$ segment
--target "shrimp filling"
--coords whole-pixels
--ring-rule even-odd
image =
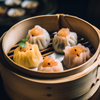
[[[46,58],[45,56],[42,63],[43,67],[50,67],[58,65],[57,64],[57,62],[52,58],[54,57],[50,57],[46,56]]]
[[[33,36],[43,35],[41,34],[43,34],[43,30],[38,27],[34,27],[34,28],[30,30],[30,34]]]
[[[67,28],[63,28],[59,30],[58,35],[59,36],[65,37],[69,35],[70,33],[69,29]]]
[[[80,56],[81,53],[85,52],[85,51],[82,47],[78,46],[74,46],[73,48],[69,49],[70,52],[75,55]]]
[[[32,45],[27,42],[26,41],[27,46],[25,47],[23,47],[19,46],[20,53],[21,52],[26,52],[28,50],[32,50]]]

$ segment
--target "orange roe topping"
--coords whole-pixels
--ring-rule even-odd
[[[25,47],[23,47],[19,46],[20,53],[21,52],[23,52],[21,51],[26,52],[28,50],[32,50],[32,45],[30,43],[26,42],[27,46]]]
[[[42,63],[43,67],[50,67],[58,65],[57,64],[57,63],[53,58],[53,57],[46,56],[46,58],[45,56]]]
[[[30,30],[30,34],[33,36],[43,35],[41,34],[43,34],[43,30],[38,27],[34,27],[34,28]]]
[[[78,46],[74,46],[73,48],[69,49],[71,53],[75,55],[80,56],[80,54],[84,52],[85,51],[82,47]]]
[[[67,36],[71,33],[70,32],[68,28],[63,28],[58,31],[58,36],[66,37]]]

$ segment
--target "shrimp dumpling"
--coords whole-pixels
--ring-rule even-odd
[[[86,62],[91,56],[91,55],[90,51],[88,47],[84,47],[83,45],[79,44],[77,46],[69,47],[71,46],[66,46],[64,51],[65,53],[64,60],[63,58],[63,63],[66,68],[70,68],[75,67]]]
[[[63,51],[65,48],[65,46],[75,46],[77,43],[77,34],[74,32],[69,32],[71,31],[67,28],[63,28],[61,29],[54,35],[53,42],[52,42],[54,50],[59,53],[63,53]]]
[[[33,45],[27,42],[26,41],[27,46],[26,47],[22,47],[20,46],[15,49],[13,59],[16,63],[26,67],[29,68],[34,68],[38,67],[39,64],[42,60],[42,56],[38,48],[38,45],[37,44],[33,44]]]
[[[28,42],[32,44],[37,44],[39,48],[39,50],[43,50],[44,49],[49,45],[50,41],[50,37],[48,32],[43,28],[38,25],[36,25],[36,26],[28,31],[28,35],[25,37],[28,38]]]
[[[63,67],[61,62],[60,61],[56,59],[54,61],[53,57],[45,56],[47,57],[44,57],[43,61],[39,64],[38,69],[38,71],[47,72],[59,72],[63,71]]]

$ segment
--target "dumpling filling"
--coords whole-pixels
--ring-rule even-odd
[[[20,47],[18,47],[20,52],[26,52],[28,50],[32,50],[32,45],[30,43],[26,42],[27,46],[25,47],[18,46]]]
[[[65,37],[69,35],[70,33],[69,29],[67,28],[63,28],[61,29],[60,29],[58,33],[57,32],[58,36],[60,36]]]
[[[33,36],[43,35],[41,34],[43,34],[43,30],[38,27],[34,27],[34,28],[30,30],[30,34]]]
[[[54,58],[52,57],[46,56],[45,58],[44,56],[43,62],[40,63],[38,69],[38,71],[49,72],[58,72],[63,71],[63,67],[60,61],[52,59]]]
[[[80,57],[80,54],[86,51],[81,47],[77,45],[78,46],[74,46],[74,47],[69,49],[69,51],[72,53],[70,54],[76,55]]]
[[[90,51],[88,47],[84,47],[83,45],[79,44],[77,46],[69,47],[71,46],[66,46],[64,51],[65,55],[63,61],[63,63],[66,68],[70,68],[75,67],[86,62],[91,56],[91,55]]]

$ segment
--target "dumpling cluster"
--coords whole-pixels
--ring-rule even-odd
[[[69,47],[71,46],[66,46],[64,51],[65,55],[64,60],[63,58],[63,63],[66,68],[70,68],[75,67],[86,62],[91,56],[91,55],[90,51],[88,47],[84,47],[83,45],[79,44],[77,46]]]
[[[32,44],[37,44],[39,48],[39,50],[43,50],[44,49],[49,45],[50,41],[50,37],[48,32],[43,28],[38,25],[36,25],[36,26],[28,31],[28,35],[25,37],[28,38],[28,42]]]
[[[42,56],[38,48],[38,45],[36,44],[31,45],[30,43],[26,42],[27,46],[26,47],[22,47],[20,46],[15,49],[14,53],[13,60],[17,63],[28,68],[36,68],[42,60],[41,61],[42,57]]]
[[[43,28],[38,25],[36,25],[36,26],[28,31],[28,35],[25,37],[29,39],[28,40],[26,43],[27,45],[26,47],[22,47],[20,46],[15,49],[13,59],[15,62],[28,68],[37,68],[38,71],[47,72],[60,72],[64,70],[64,66],[66,69],[69,68],[75,67],[86,62],[91,56],[91,54],[89,48],[82,45],[79,43],[77,46],[77,34],[74,32],[70,32],[68,28],[63,28],[58,31],[54,36],[52,43],[54,50],[59,53],[63,53],[64,55],[64,57],[62,63],[57,59],[55,59],[52,57],[47,56],[43,59],[41,54],[39,50],[43,50],[44,49],[49,45],[50,41],[50,37],[48,32]],[[63,66],[62,64],[63,62]]]
[[[66,46],[75,46],[77,43],[77,34],[74,32],[69,32],[71,31],[67,28],[63,28],[59,30],[54,36],[53,42],[52,42],[54,50],[59,53],[63,53],[63,49],[64,50]]]

